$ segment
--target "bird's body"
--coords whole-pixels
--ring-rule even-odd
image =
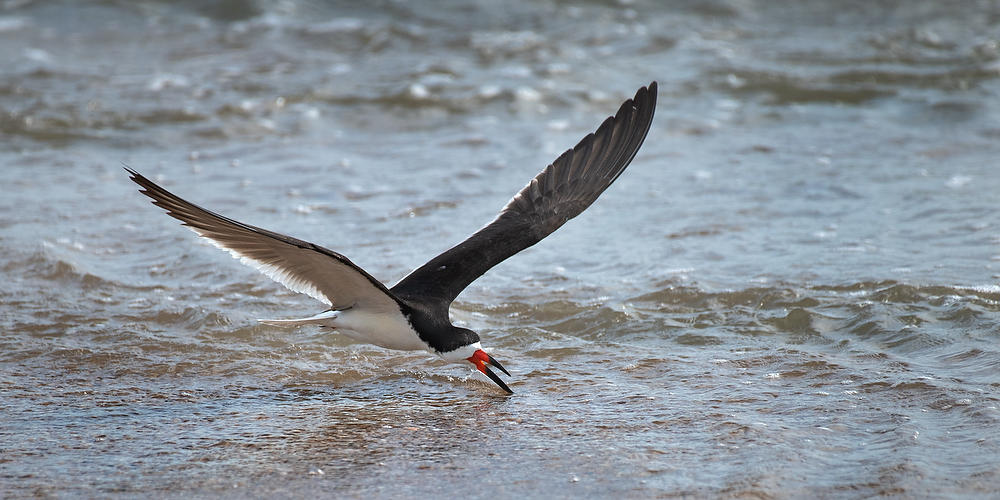
[[[394,350],[429,350],[429,344],[423,342],[408,320],[401,312],[377,313],[362,309],[348,309],[341,311],[329,310],[308,318],[284,320],[258,320],[263,323],[275,326],[290,326],[315,325],[333,329],[355,340]]]
[[[605,120],[596,132],[588,135],[575,147],[565,152],[512,198],[493,221],[462,242],[417,268],[390,289],[342,255],[317,245],[230,219],[183,200],[129,168],[131,177],[158,206],[203,237],[292,290],[312,296],[330,308],[310,318],[260,321],[277,326],[316,325],[333,329],[358,341],[396,350],[426,350],[452,362],[470,361],[504,390],[513,392],[487,365],[509,374],[494,358],[482,350],[478,333],[451,324],[448,313],[452,301],[473,281],[501,261],[538,242],[587,208],[626,168],[642,144],[652,120],[656,99],[655,81],[623,104],[616,115]]]

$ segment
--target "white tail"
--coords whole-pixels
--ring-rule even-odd
[[[328,310],[307,318],[295,319],[257,319],[261,323],[273,326],[285,327],[289,327],[313,324],[329,325],[338,315],[340,311]]]

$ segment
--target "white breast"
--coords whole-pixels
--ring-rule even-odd
[[[400,350],[429,350],[429,346],[421,340],[402,313],[398,312],[391,314],[369,312],[361,309],[347,309],[339,312],[328,324],[339,332],[350,337],[355,340],[372,344],[386,348]]]

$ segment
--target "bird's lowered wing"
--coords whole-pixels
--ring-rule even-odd
[[[342,255],[314,244],[236,221],[199,207],[173,194],[126,166],[131,179],[142,187],[141,192],[153,199],[153,204],[165,209],[170,216],[180,220],[183,224],[242,261],[293,291],[306,294],[338,310],[356,306],[381,311],[399,307],[395,299],[383,284]]]
[[[615,116],[607,118],[595,132],[587,135],[573,148],[565,152],[541,172],[513,197],[493,221],[461,243],[439,255],[405,277],[391,289],[397,296],[447,309],[450,304],[471,282],[502,261],[541,240],[587,208],[617,179],[633,159],[647,134],[654,114],[657,92],[656,81],[647,86],[640,88],[634,97],[624,102]]]

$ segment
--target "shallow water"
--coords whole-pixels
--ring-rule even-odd
[[[10,496],[285,496],[350,495],[802,497],[825,496],[986,497],[1000,489],[1000,174],[1000,10],[994,2],[967,2],[961,10],[936,2],[645,2],[613,3],[377,3],[367,7],[298,2],[7,2],[0,5],[0,256],[0,407],[0,491]],[[127,164],[188,199],[224,214],[334,248],[389,283],[479,228],[535,173],[596,126],[642,84],[660,82],[658,116],[634,164],[588,211],[537,246],[495,268],[459,297],[452,318],[476,330],[513,375],[508,398],[478,373],[419,354],[386,351],[313,329],[283,330],[257,324],[254,318],[310,316],[321,305],[285,290],[185,230],[138,194],[120,166]]]

